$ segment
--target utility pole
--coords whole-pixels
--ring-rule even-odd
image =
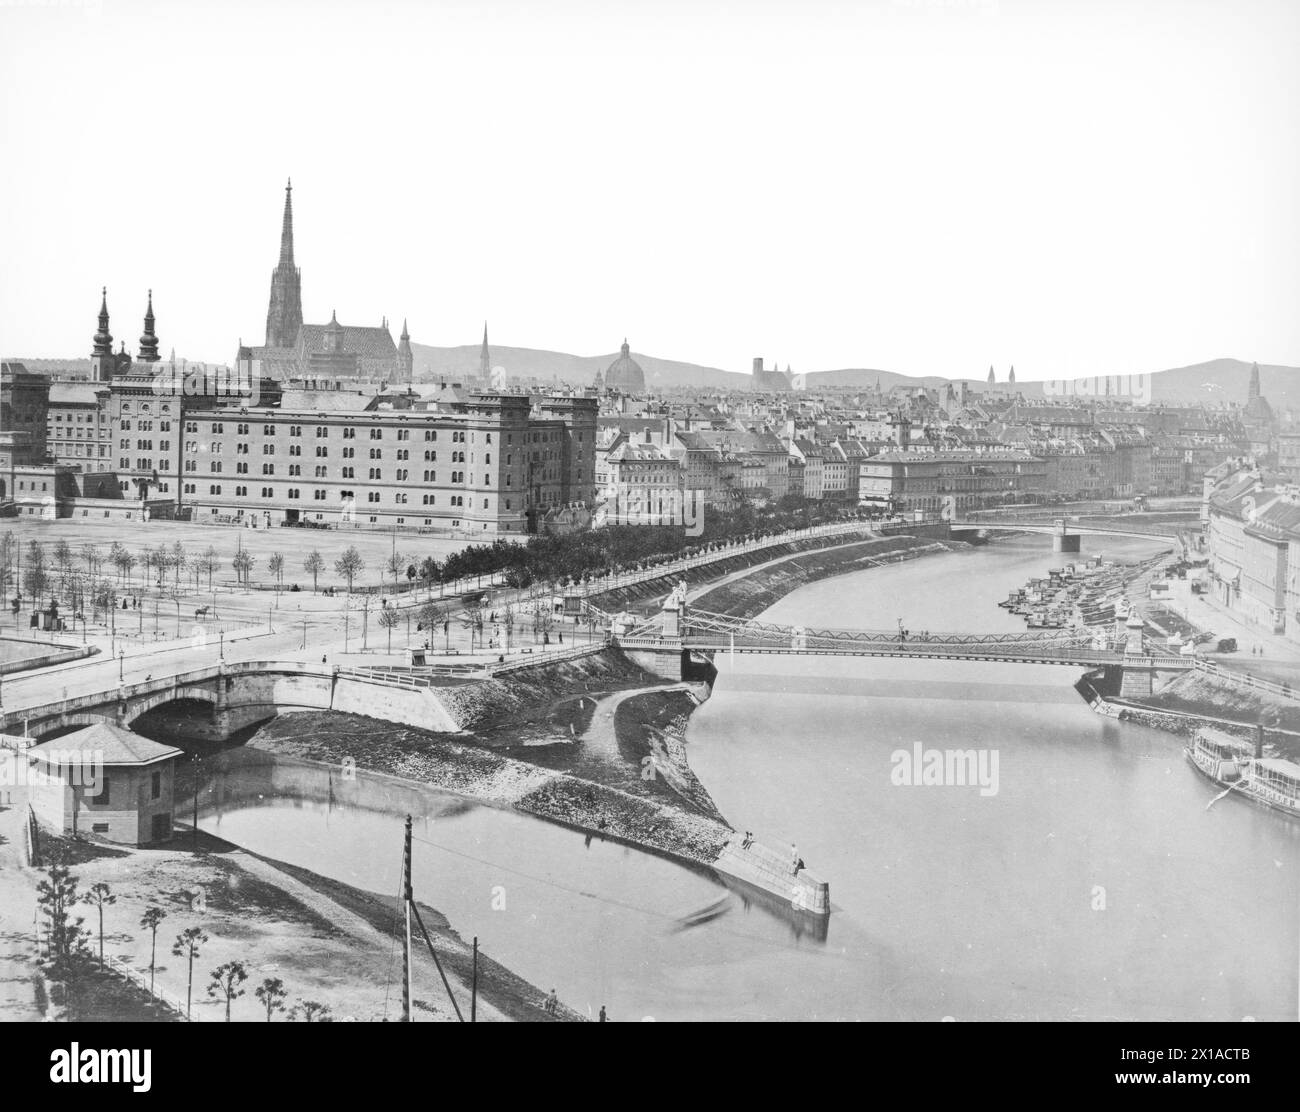
[[[478,959],[478,945],[477,936],[474,936],[473,941],[472,969],[471,990],[471,1023],[476,1022],[477,977]]]
[[[411,923],[413,898],[411,872],[412,850],[412,818],[408,813],[405,824],[403,867],[404,913],[402,1022],[411,1022],[411,986],[412,982]]]
[[[198,853],[198,804],[199,782],[199,757],[196,752],[193,757],[193,801],[192,824],[192,849],[194,853]]]

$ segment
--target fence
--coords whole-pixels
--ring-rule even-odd
[[[118,956],[108,955],[105,959],[105,965],[118,975],[138,987],[146,994],[173,1014],[173,1017],[182,1021],[190,1021],[192,1017],[188,1015],[183,1002],[156,986],[151,989],[148,974],[136,969]]]
[[[743,542],[731,542],[709,552],[631,572],[615,573],[578,585],[561,589],[560,593],[586,598],[616,589],[673,575],[683,571],[751,552],[774,547],[809,538],[861,533],[868,536],[876,535],[880,532],[866,522],[850,522],[818,526],[796,530]]]
[[[33,809],[29,804],[27,808],[26,820],[24,824],[24,846],[26,857],[26,864],[30,867],[40,867],[40,832]]]
[[[1277,683],[1259,678],[1246,673],[1224,668],[1215,662],[1199,659],[1195,660],[1195,671],[1224,679],[1244,687],[1249,687],[1295,701],[1300,701],[1300,693],[1288,683]]]

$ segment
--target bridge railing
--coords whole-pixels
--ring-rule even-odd
[[[810,538],[854,534],[879,535],[880,529],[870,523],[858,521],[815,526],[799,530],[793,530],[744,542],[732,542],[708,552],[632,572],[614,573],[563,589],[563,593],[586,598],[619,588],[670,576],[697,567],[718,562],[737,556]]]
[[[1232,683],[1262,691],[1295,701],[1300,701],[1300,690],[1287,683],[1277,683],[1234,670],[1225,668],[1212,661],[1197,659],[1194,666],[1198,672],[1226,680]]]

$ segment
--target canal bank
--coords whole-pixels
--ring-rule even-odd
[[[1095,715],[1073,689],[1080,670],[1046,665],[744,656],[722,660],[710,700],[692,717],[688,738],[692,767],[720,809],[779,837],[784,832],[833,879],[836,908],[831,931],[859,931],[887,961],[840,970],[858,992],[842,1018],[965,1019],[1294,1019],[1294,951],[1300,941],[1300,830],[1286,819],[1230,799],[1206,812],[1215,792],[1183,758],[1181,737]],[[965,632],[1016,632],[1024,624],[995,605],[1013,588],[1058,562],[1046,538],[1022,537],[803,587],[762,614],[763,621],[808,627],[939,628]],[[968,750],[1000,758],[996,792],[957,782],[909,783],[895,778],[896,756],[920,744],[926,753]],[[1086,555],[1141,560],[1168,542],[1084,538]]]

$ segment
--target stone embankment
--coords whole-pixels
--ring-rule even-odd
[[[740,554],[683,571],[678,574],[618,588],[592,596],[592,602],[606,612],[643,608],[647,603],[662,599],[682,580],[687,583],[693,597],[697,589],[742,572],[794,556],[816,553],[833,554],[863,546],[874,546],[877,553],[904,549],[924,543],[913,537],[874,537],[845,543],[845,536],[807,538]]]
[[[790,593],[813,582],[936,553],[952,551],[956,545],[906,536],[849,544],[835,549],[801,554],[755,570],[752,574],[705,589],[690,597],[690,604],[700,609],[745,618],[756,616]]]
[[[643,796],[501,755],[477,746],[412,728],[395,728],[363,718],[320,717],[306,712],[268,722],[247,744],[253,748],[336,766],[352,759],[358,769],[383,773],[455,793],[493,805],[506,806],[606,838],[623,841],[691,863],[711,865],[733,832],[717,818],[685,811],[674,803]]]

